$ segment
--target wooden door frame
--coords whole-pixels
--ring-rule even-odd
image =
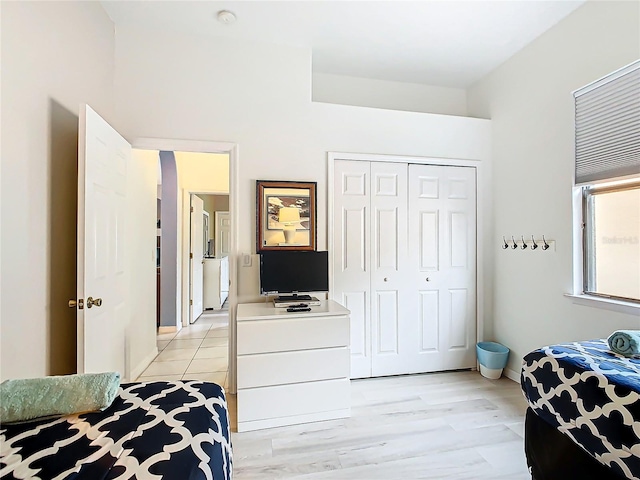
[[[485,270],[481,261],[485,243],[483,237],[486,233],[484,229],[484,210],[489,204],[489,198],[485,192],[488,179],[482,160],[395,155],[334,152],[328,152],[328,194],[327,241],[329,253],[329,290],[334,291],[334,233],[335,211],[334,198],[335,162],[339,160],[415,164],[426,165],[472,167],[476,169],[476,338],[478,342],[484,340],[484,298],[485,290],[483,278]]]
[[[208,141],[152,138],[141,137],[135,139],[131,142],[132,148],[136,149],[166,151],[180,151],[185,152],[229,154],[229,208],[231,224],[229,263],[230,288],[229,293],[229,346],[228,350],[229,374],[228,384],[230,393],[235,393],[236,389],[236,317],[237,295],[237,262],[239,255],[238,241],[239,237],[239,223],[238,219],[239,205],[239,169],[240,165],[239,148],[237,143]],[[184,304],[181,308],[182,318],[180,325],[184,325]],[[179,283],[184,289],[184,283],[181,279]],[[195,193],[209,193],[200,191]],[[182,291],[180,298],[184,298]],[[186,319],[188,323],[188,312]]]

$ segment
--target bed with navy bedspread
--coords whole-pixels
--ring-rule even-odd
[[[232,458],[228,412],[224,390],[217,384],[198,381],[163,381],[157,382],[122,384],[114,402],[105,411],[80,414],[0,426],[0,479],[28,478],[49,479],[63,478],[100,480],[115,479],[171,479],[192,480],[201,479],[230,480],[232,475]]]
[[[530,408],[536,416],[558,431],[590,456],[585,461],[595,460],[608,468],[612,478],[640,480],[640,356],[626,357],[611,352],[605,339],[548,346],[534,351],[525,356],[521,376],[522,388]],[[551,455],[554,449],[542,445],[537,458]],[[539,473],[539,478],[561,478],[556,476]],[[531,465],[531,457],[528,450],[527,455]],[[593,464],[597,468],[601,465]]]

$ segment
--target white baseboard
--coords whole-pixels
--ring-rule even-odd
[[[510,369],[506,368],[503,371],[504,376],[517,383],[520,383],[520,373]]]
[[[152,362],[158,354],[157,346],[131,371],[131,379],[128,381],[135,381],[146,369]],[[168,328],[173,328],[171,327],[165,327]]]
[[[158,328],[158,334],[174,333],[177,331],[177,327],[175,326],[161,326],[159,327]]]

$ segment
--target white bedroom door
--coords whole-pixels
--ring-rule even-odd
[[[203,312],[203,278],[204,270],[203,215],[204,203],[202,199],[195,195],[191,195],[191,215],[190,222],[191,226],[190,237],[190,314],[189,319],[190,323],[194,323]]]
[[[431,371],[473,368],[476,364],[475,348],[476,326],[476,169],[471,167],[462,167],[419,165],[411,164],[409,168],[409,255],[410,272],[409,279],[412,286],[412,308],[415,333],[411,350],[413,371]]]
[[[77,300],[74,300],[77,313],[77,373],[117,371],[126,377],[125,331],[129,307],[126,230],[127,226],[127,168],[132,158],[131,145],[94,111],[87,105],[82,105],[79,114],[78,198]]]

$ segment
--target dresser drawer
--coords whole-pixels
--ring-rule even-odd
[[[350,377],[350,356],[348,347],[332,348],[260,354],[238,356],[237,363],[237,389],[303,382]]]
[[[237,325],[237,355],[289,351],[333,347],[347,347],[349,343],[349,316],[332,316],[330,317],[297,317],[282,319],[247,321],[240,321]]]
[[[350,408],[350,381],[346,379],[339,379],[298,384],[275,386],[250,389],[238,389],[237,396],[237,414],[238,423],[304,415],[348,409]]]

